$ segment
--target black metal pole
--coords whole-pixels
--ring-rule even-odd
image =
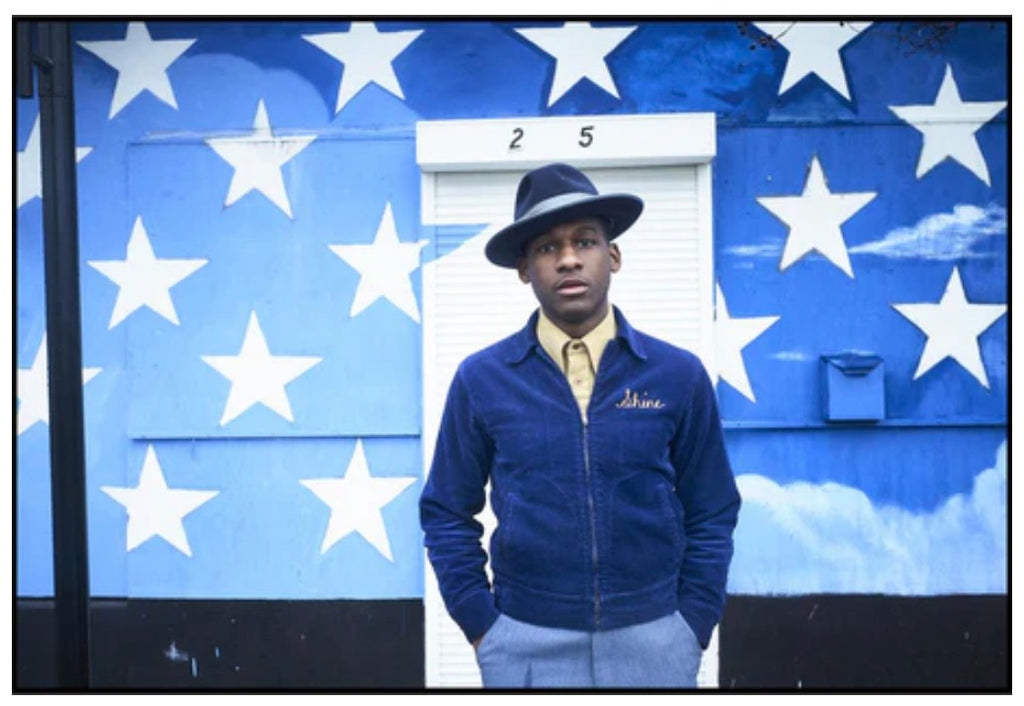
[[[21,98],[30,98],[33,94],[32,56],[31,37],[32,23],[25,21],[17,21],[15,25],[15,77],[16,95]]]
[[[86,689],[89,684],[89,589],[83,411],[75,137],[72,62],[69,24],[65,22],[38,22],[38,65],[47,337],[54,581],[57,625],[58,682],[63,689]]]

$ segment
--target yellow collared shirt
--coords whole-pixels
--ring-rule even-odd
[[[580,339],[574,339],[559,328],[540,310],[536,331],[539,343],[564,372],[579,406],[584,422],[586,421],[586,410],[592,393],[598,365],[605,346],[616,334],[616,325],[612,307],[609,305],[607,314],[599,324]]]

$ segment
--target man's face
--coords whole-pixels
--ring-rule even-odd
[[[581,337],[599,323],[607,313],[609,285],[612,273],[618,271],[621,265],[621,256],[616,244],[607,242],[602,221],[595,218],[585,218],[556,226],[528,243],[518,266],[520,280],[530,284],[545,314],[562,330],[574,337]]]

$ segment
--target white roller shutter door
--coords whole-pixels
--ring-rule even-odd
[[[424,474],[429,466],[448,386],[459,363],[469,354],[520,329],[537,305],[530,287],[521,283],[514,271],[497,268],[484,259],[483,246],[492,234],[512,221],[513,201],[519,179],[531,167],[549,160],[538,154],[535,163],[487,161],[475,169],[463,159],[456,167],[422,163],[422,225],[437,226],[434,257],[423,267],[423,296]],[[638,222],[618,240],[624,262],[621,271],[613,275],[610,297],[635,327],[698,354],[710,368],[712,362],[712,295],[710,162],[707,155],[661,155],[657,161],[642,157],[631,159],[627,145],[610,159],[606,153],[592,165],[584,154],[571,161],[586,172],[601,193],[620,192],[639,194],[646,206]],[[425,561],[426,682],[428,687],[480,686],[479,674],[471,647],[445,611],[429,562]],[[439,125],[421,123],[417,130],[423,153],[444,154],[436,142],[465,133],[465,128],[445,139],[444,131],[422,129]],[[699,681],[703,686],[716,683],[717,649],[714,643],[706,654]],[[483,230],[461,242],[466,226],[481,226]],[[494,518],[486,511],[485,547]],[[520,125],[564,118],[519,120]],[[599,120],[628,122],[630,116]],[[693,121],[689,114],[679,120]]]

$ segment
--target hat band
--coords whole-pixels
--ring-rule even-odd
[[[521,216],[519,220],[533,217],[581,201],[592,198],[596,195],[583,192],[571,192],[550,197],[537,203],[530,209],[526,213]]]

